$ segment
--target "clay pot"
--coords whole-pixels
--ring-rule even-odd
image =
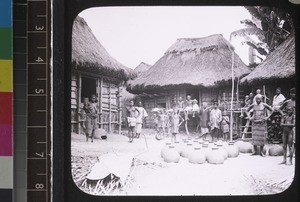
[[[165,146],[161,149],[161,153],[160,154],[163,159],[165,152],[170,148],[168,147],[172,145],[172,144],[168,142],[169,143],[165,143]]]
[[[206,157],[207,157],[207,156],[211,151],[211,147],[210,149],[207,143],[203,143],[202,148],[202,150]]]
[[[271,156],[282,156],[283,154],[283,147],[281,145],[277,144],[273,145],[269,148],[268,152],[270,157]]]
[[[192,144],[189,143],[187,144],[186,145],[182,151],[181,156],[185,158],[188,158],[189,155],[193,150]]]
[[[183,145],[178,141],[177,140],[174,144],[175,148],[178,152],[180,154],[180,156],[183,150]]]
[[[180,156],[177,150],[176,150],[174,146],[169,146],[169,149],[166,150],[163,156],[164,161],[168,163],[178,163],[180,159]]]
[[[264,145],[263,150],[263,154],[266,155],[267,155],[268,151],[267,153],[268,149],[266,146],[267,145]]]
[[[95,129],[94,134],[94,138],[97,139],[103,139],[103,137],[107,137],[107,133],[104,129],[100,128],[96,128],[98,129]]]
[[[234,142],[230,142],[226,148],[226,149],[228,153],[228,158],[234,158],[238,157],[239,153],[239,149],[238,146],[235,145]]]
[[[212,147],[211,153],[210,151],[206,157],[208,163],[213,164],[223,164],[225,159],[224,160],[224,155],[222,151],[218,149],[220,148],[217,147]]]
[[[253,151],[253,146],[250,142],[242,141],[240,144],[240,142],[238,143],[239,151],[242,153],[252,153]]]
[[[222,144],[217,144],[217,146],[222,153],[223,153],[224,159],[225,161],[228,157],[228,153],[227,150],[224,149]]]
[[[190,163],[196,164],[200,164],[205,163],[206,159],[206,155],[204,153],[200,148],[201,147],[197,147],[193,149],[195,150],[191,152],[190,153],[188,158]]]

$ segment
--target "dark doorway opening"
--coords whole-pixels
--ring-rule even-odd
[[[97,96],[96,91],[96,79],[91,78],[87,77],[82,77],[82,81],[81,98],[81,102],[83,102],[83,98],[89,98],[90,100],[91,95],[94,94]]]
[[[199,105],[199,89],[197,88],[190,88],[186,90],[186,96],[190,95],[191,97],[191,99],[196,99],[198,102]]]

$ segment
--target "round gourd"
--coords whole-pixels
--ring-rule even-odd
[[[253,146],[250,142],[246,142],[246,141],[244,142],[239,144],[239,151],[242,153],[252,153],[253,151]]]
[[[283,154],[283,147],[280,145],[276,144],[271,146],[270,147],[268,151],[269,155],[270,156],[282,156]]]
[[[238,146],[237,146],[232,142],[230,142],[226,148],[226,149],[228,153],[228,158],[233,158],[238,157],[239,153],[239,149]]]
[[[107,137],[107,133],[104,129],[100,128],[96,128],[98,129],[95,129],[94,134],[94,138],[97,139],[104,139],[101,137]]]
[[[188,158],[190,163],[196,164],[200,164],[205,163],[206,159],[206,155],[204,153],[200,148],[201,147],[198,147],[193,149],[195,150],[190,153]]]
[[[222,152],[223,151],[220,151],[218,147],[212,147],[211,153],[210,151],[206,157],[208,163],[213,164],[223,164],[224,162],[224,156]]]
[[[168,151],[169,147],[170,145],[171,147],[171,143],[167,142],[169,143],[165,143],[165,146],[161,149],[161,153],[160,154],[163,159],[163,157],[164,155],[167,149]]]
[[[168,163],[178,163],[180,159],[180,155],[179,155],[178,151],[176,151],[174,146],[169,146],[169,149],[165,151],[164,155],[163,156],[164,161]]]
[[[192,144],[189,143],[187,144],[186,145],[183,149],[181,155],[182,157],[187,158],[188,158],[188,157],[191,151],[192,153],[193,149]]]
[[[211,148],[209,148],[207,143],[204,143],[202,146],[202,150],[206,157],[207,157],[207,155],[211,152]]]

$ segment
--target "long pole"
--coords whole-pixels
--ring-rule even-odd
[[[232,141],[233,137],[233,107],[234,91],[234,50],[232,53],[232,63],[231,70],[232,84],[231,99],[230,117],[230,141]]]

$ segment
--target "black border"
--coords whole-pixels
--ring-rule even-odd
[[[117,197],[93,196],[80,191],[74,183],[71,174],[71,162],[70,120],[70,95],[69,91],[70,87],[71,69],[71,39],[72,23],[78,13],[87,8],[98,6],[193,6],[261,6],[266,6],[279,7],[286,10],[293,16],[296,33],[296,57],[299,56],[300,5],[296,5],[291,3],[286,0],[221,0],[141,0],[128,0],[124,1],[120,0],[53,0],[53,93],[53,170],[53,202],[102,201],[138,201],[142,200],[147,201],[172,201],[176,200],[189,201],[196,201],[200,200],[207,201],[253,201],[257,202],[264,201],[299,201],[299,194],[296,192],[299,185],[299,173],[297,172],[299,165],[296,163],[296,169],[294,181],[289,189],[280,194],[261,196],[221,196],[161,197],[150,196],[146,197],[135,196]],[[300,153],[298,148],[296,152],[297,163],[299,158]],[[296,64],[296,74],[299,66],[299,60],[297,57]],[[299,137],[296,142],[299,146]],[[297,109],[300,107],[297,101]],[[297,77],[295,82],[299,83]],[[297,95],[299,92],[299,88],[297,88]],[[299,116],[297,110],[297,117]]]

